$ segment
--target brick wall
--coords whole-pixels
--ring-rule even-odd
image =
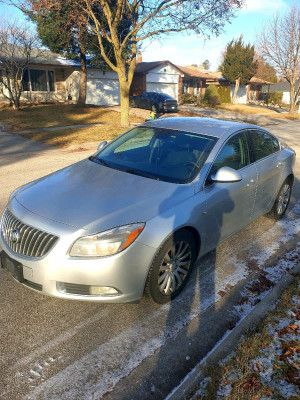
[[[178,85],[178,103],[181,103],[182,97],[182,76],[179,76]]]
[[[142,75],[134,75],[132,83],[130,90],[130,96],[134,96],[139,95],[146,92],[146,75],[144,74]]]
[[[55,81],[56,89],[57,94],[65,95],[66,92],[65,83],[64,69],[56,69],[55,71],[55,75],[56,83]]]

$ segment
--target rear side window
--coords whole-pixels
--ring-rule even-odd
[[[263,131],[253,130],[254,131],[250,131],[250,135],[252,143],[252,152],[254,160],[252,161],[257,161],[274,153],[278,151],[279,151],[279,143],[277,139],[268,133]]]
[[[248,147],[246,135],[245,133],[238,133],[227,141],[227,142],[221,150],[216,159],[211,170],[212,175],[216,173],[220,168],[225,167],[230,167],[236,170],[238,170],[250,164],[249,152]]]

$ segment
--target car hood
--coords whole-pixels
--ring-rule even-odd
[[[144,222],[175,206],[194,194],[194,184],[181,185],[155,180],[135,175],[103,166],[86,159],[26,185],[17,192],[15,196],[16,200],[28,210],[43,217],[79,228],[84,228],[91,232],[133,222]]]

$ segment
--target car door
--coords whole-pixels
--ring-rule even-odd
[[[139,95],[137,99],[137,104],[138,108],[145,108],[144,105],[145,107],[146,95],[147,97],[146,93],[142,93],[144,94]]]
[[[153,108],[153,106],[156,102],[156,98],[155,93],[149,93],[147,107],[147,109],[152,110]]]
[[[246,131],[241,131],[230,137],[220,150],[208,174],[204,189],[204,193],[206,201],[207,211],[205,217],[206,221],[205,225],[206,235],[206,247],[207,251],[214,248],[221,242],[250,223],[252,216],[254,206],[257,181],[257,171],[255,165],[250,163],[250,154],[247,135]],[[213,182],[209,179],[221,168],[227,166],[239,171],[243,179],[238,182],[227,183]]]
[[[251,129],[248,134],[250,141],[250,155],[253,161],[256,165],[258,176],[258,181],[256,199],[253,218],[256,218],[269,211],[272,204],[279,189],[281,175],[282,173],[282,162],[280,152],[280,146],[278,140],[272,135],[265,131],[257,129]]]

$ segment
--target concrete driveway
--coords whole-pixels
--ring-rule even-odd
[[[265,264],[272,263],[289,249],[297,245],[300,222],[299,208],[300,190],[300,161],[298,157],[296,179],[291,206],[292,212],[281,222],[276,223],[263,217],[232,237],[199,261],[184,292],[172,305],[157,306],[144,299],[138,304],[108,305],[61,300],[40,295],[18,284],[4,272],[0,270],[0,399],[10,400],[27,398],[36,399],[108,399],[163,399],[167,394],[214,345],[222,336],[234,319],[234,307],[240,299],[240,290],[253,272],[253,262]],[[94,150],[79,152],[59,150],[0,132],[0,211],[2,212],[11,191],[20,185],[68,165],[90,155]],[[300,123],[289,122],[269,127],[272,131],[289,144],[299,153],[300,149]]]

